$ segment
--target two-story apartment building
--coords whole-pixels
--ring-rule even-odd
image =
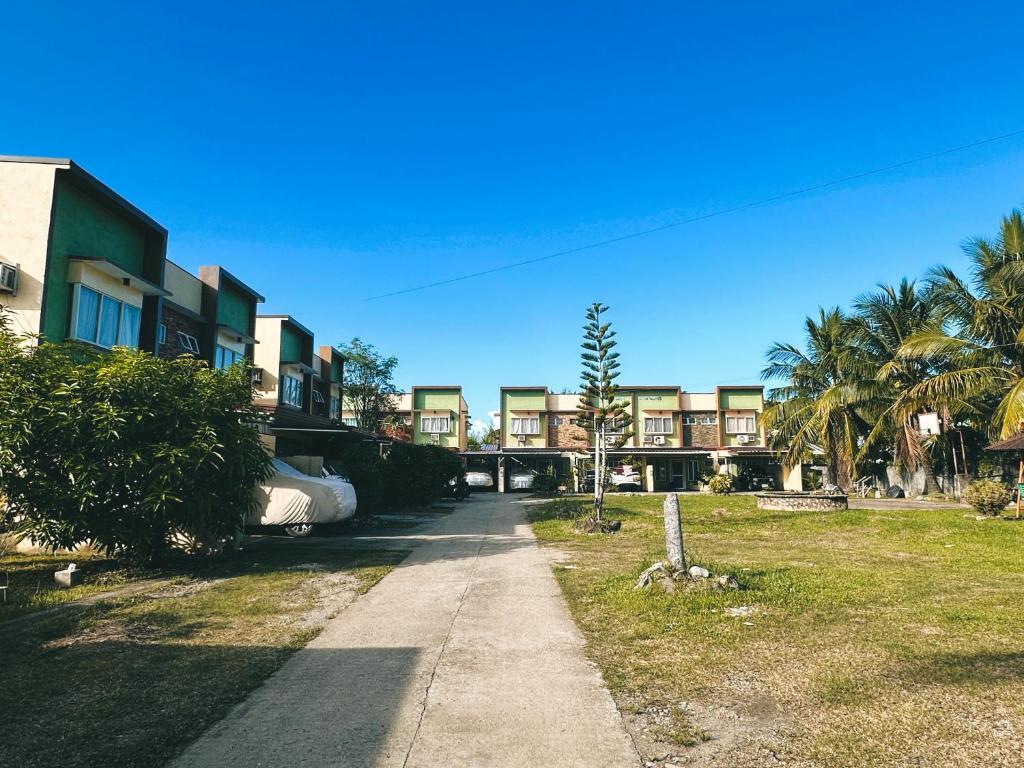
[[[213,368],[226,368],[242,359],[253,363],[257,306],[264,301],[263,297],[219,266],[200,266],[200,276],[195,276],[168,259],[163,283],[169,294],[162,299],[157,350],[159,356],[172,359],[184,354],[204,360]]]
[[[161,299],[169,293],[163,288],[167,232],[161,225],[69,159],[33,158],[0,156],[0,305],[6,307],[17,330],[35,334],[52,341],[75,339],[102,348],[133,346],[156,353]]]
[[[727,472],[741,477],[752,474],[779,476],[779,469],[767,447],[761,421],[764,388],[760,386],[722,386],[709,393],[689,393],[674,385],[621,386],[618,393],[627,417],[612,438],[617,445],[609,451],[613,462],[625,459],[641,473],[644,488],[654,490],[697,488],[703,476],[713,472]],[[545,386],[514,386],[500,389],[500,448],[497,458],[500,490],[507,486],[507,475],[519,468],[541,472],[552,466],[555,472],[566,477],[577,476],[593,454],[593,436],[577,425],[579,395],[551,393]]]
[[[394,440],[418,444],[435,445],[455,451],[466,451],[469,425],[468,407],[459,385],[424,385],[412,387],[410,392],[399,393],[393,396],[393,408],[378,427],[380,433]],[[357,419],[351,403],[344,402],[341,423],[351,427],[357,427]]]

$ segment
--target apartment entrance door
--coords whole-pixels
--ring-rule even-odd
[[[681,459],[671,459],[669,469],[669,488],[674,489],[686,488],[684,468],[684,461]]]

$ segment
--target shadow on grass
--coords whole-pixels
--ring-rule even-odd
[[[1024,652],[979,652],[975,653],[946,653],[932,654],[909,660],[894,671],[899,678],[918,685],[957,685],[974,683],[984,685],[1008,682],[1024,682]]]
[[[174,766],[304,765],[313,768],[336,766],[341,755],[348,765],[375,765],[405,692],[420,651],[413,648],[303,649],[285,666],[295,649],[285,645],[227,646],[148,641],[131,637],[83,642],[57,648],[8,648],[1,651],[6,701],[18,704],[4,708],[5,734],[0,743],[0,765],[23,768],[162,767],[215,723],[227,716],[228,720],[196,743]],[[276,672],[272,687],[258,687]],[[231,710],[245,699],[244,710]]]

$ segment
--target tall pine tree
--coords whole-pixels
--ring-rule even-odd
[[[587,308],[581,357],[582,370],[580,399],[577,409],[577,424],[593,436],[594,454],[594,509],[588,526],[593,530],[602,524],[605,485],[608,479],[608,447],[620,448],[632,434],[629,430],[632,420],[626,409],[626,401],[618,398],[616,380],[619,374],[619,353],[613,350],[617,344],[614,338],[616,334],[602,316],[610,309],[599,301]]]

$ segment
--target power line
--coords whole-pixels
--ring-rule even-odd
[[[687,225],[739,212],[789,199],[935,159],[1011,138],[1024,134],[1024,128],[880,167],[723,209],[658,226],[525,260],[465,274],[450,278],[368,297],[364,301],[373,301],[421,291],[538,263],[606,246]]]

